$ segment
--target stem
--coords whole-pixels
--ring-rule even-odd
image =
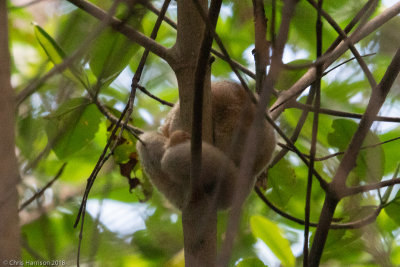
[[[315,89],[315,99],[314,104],[315,110],[313,120],[312,135],[310,151],[310,160],[308,172],[308,176],[306,196],[305,215],[305,228],[304,233],[303,256],[303,266],[306,267],[308,266],[308,251],[309,229],[310,217],[311,203],[312,183],[313,173],[315,158],[317,141],[318,129],[319,117],[321,85],[321,79],[323,70],[321,65],[317,65],[317,79],[313,85]],[[322,8],[323,0],[319,0],[317,7],[316,35],[316,57],[319,58],[322,54],[322,27],[321,12]]]

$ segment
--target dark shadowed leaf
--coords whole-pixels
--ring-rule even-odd
[[[95,105],[89,103],[88,99],[82,98],[75,98],[77,99],[72,99],[62,105],[48,117],[49,120],[46,128],[46,132],[50,143],[54,151],[59,158],[63,159],[69,156],[83,148],[93,139],[98,129],[101,118],[101,114]]]
[[[369,181],[381,181],[384,172],[385,160],[384,152],[382,146],[376,146],[363,149],[360,150],[356,164],[356,168],[352,171],[357,175],[358,179]],[[328,136],[328,143],[332,146],[337,148],[341,151],[345,151],[353,136],[353,135],[358,127],[357,123],[351,120],[345,119],[335,119],[332,124],[333,131]],[[371,131],[369,131],[363,143],[363,147],[374,145],[380,143],[379,137]]]

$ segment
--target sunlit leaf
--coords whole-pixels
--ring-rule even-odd
[[[34,24],[35,35],[41,46],[47,55],[54,65],[61,64],[66,56],[62,49],[57,43],[43,28],[36,24]],[[62,73],[67,77],[73,80],[77,80],[82,83],[86,88],[87,86],[82,78],[82,72],[78,72],[77,68],[73,64],[69,64],[71,65]]]
[[[281,261],[284,266],[294,266],[295,262],[295,258],[292,252],[289,241],[285,238],[282,230],[278,226],[278,225],[264,217],[257,215],[253,215],[250,220],[251,229],[254,236],[261,239],[271,250],[275,255]]]
[[[65,54],[55,41],[43,28],[36,24],[34,24],[34,29],[36,37],[45,52],[49,58],[54,64],[58,64],[62,63],[63,59],[65,58]]]
[[[168,261],[165,265],[165,267],[185,267],[184,255],[184,251],[183,249],[178,252],[178,253],[174,255],[172,259]]]
[[[256,258],[248,258],[239,262],[236,266],[239,267],[265,267],[268,266],[264,264],[260,259]]]

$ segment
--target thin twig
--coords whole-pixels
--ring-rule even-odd
[[[383,207],[379,205],[373,213],[359,220],[351,222],[343,223],[332,223],[329,229],[357,229],[365,226],[375,221]],[[289,220],[301,225],[305,225],[305,221],[299,218],[293,216],[285,212],[277,207],[269,200],[266,197],[261,191],[259,187],[255,187],[255,192],[264,203],[275,212],[281,216]],[[312,227],[317,227],[319,223],[311,222],[310,221],[309,226]]]
[[[164,105],[166,105],[172,107],[173,107],[174,104],[159,98],[158,97],[154,95],[150,92],[144,87],[139,85],[136,85],[138,89],[151,98],[155,99],[155,100]]]
[[[311,204],[312,180],[313,176],[312,169],[314,169],[314,164],[316,151],[319,120],[319,114],[321,95],[321,81],[323,69],[322,70],[322,65],[317,65],[316,70],[317,74],[317,78],[311,87],[314,87],[315,95],[314,106],[315,110],[313,119],[312,134],[310,150],[310,159],[308,171],[307,187],[306,191],[305,212],[304,244],[303,245],[303,266],[306,267],[308,266],[309,249],[309,226],[310,220]],[[321,14],[322,10],[323,0],[318,0],[317,10],[316,33],[316,57],[319,58],[322,54],[322,25]]]
[[[400,137],[395,137],[397,138],[392,138],[388,140],[374,144],[361,147],[360,150],[377,147],[378,146],[391,142],[395,141],[400,139]],[[339,152],[338,152],[321,157],[317,157],[316,156],[315,161],[322,161],[341,155],[342,155],[346,152],[341,151]],[[287,145],[282,143],[278,143],[279,146],[288,150],[291,150],[292,152],[292,148]],[[308,155],[303,153],[304,156],[308,158],[311,157]]]
[[[265,118],[272,126],[279,135],[284,139],[287,144],[287,147],[290,147],[293,152],[297,154],[300,159],[302,160],[305,165],[309,166],[309,162],[305,155],[302,153],[300,151],[293,143],[283,132],[280,128],[268,114],[265,114]],[[322,189],[326,190],[325,191],[329,189],[328,182],[324,180],[320,174],[314,168],[312,169],[313,173],[319,182]]]
[[[100,170],[104,164],[109,158],[113,153],[118,143],[118,139],[120,139],[123,131],[127,124],[130,115],[129,112],[132,113],[132,106],[136,90],[136,83],[140,80],[140,76],[144,66],[149,51],[150,50],[146,48],[145,52],[144,52],[136,73],[133,79],[132,88],[129,100],[115,125],[110,137],[107,142],[99,159],[88,180],[84,195],[82,201],[74,227],[76,227],[81,219],[81,225],[80,229],[78,249],[77,264],[79,266],[80,253],[83,233],[83,228],[86,211],[86,206],[89,193]],[[161,14],[156,23],[153,29],[152,36],[155,38],[157,32],[161,24],[163,14]],[[127,115],[125,121],[121,127],[120,133],[115,141],[114,138],[125,115]],[[164,2],[165,8],[164,15],[169,4],[170,0],[167,0]],[[106,155],[108,148],[110,148],[110,152]],[[119,25],[121,28],[125,25]],[[113,145],[110,144],[114,141]],[[153,39],[150,40],[154,41]]]
[[[306,121],[308,114],[308,110],[304,109],[301,114],[296,126],[290,138],[291,142],[294,144],[297,140]],[[290,149],[285,148],[280,151],[276,155],[271,162],[270,166],[272,167],[273,166],[279,162],[287,153]],[[308,95],[306,100],[306,104],[311,106],[312,103],[314,98],[315,92],[315,87],[312,87]],[[290,150],[293,151],[291,148]]]
[[[256,132],[261,122],[263,122],[264,116],[269,117],[265,112],[269,103],[269,97],[273,89],[274,84],[279,74],[282,60],[283,49],[288,37],[289,25],[293,14],[295,5],[298,4],[296,0],[286,1],[282,10],[283,18],[277,40],[276,47],[274,48],[271,63],[271,67],[263,85],[259,100],[257,104],[255,116],[249,130],[246,140],[243,153],[243,157],[240,163],[238,178],[236,185],[236,190],[229,216],[225,239],[223,243],[221,252],[219,257],[218,266],[227,266],[232,252],[234,242],[238,229],[242,210],[241,209],[246,197],[245,186],[251,176],[253,166],[255,159],[255,152],[257,148],[258,136]],[[268,120],[269,122],[277,127],[275,123]],[[257,102],[253,96],[252,101]]]
[[[322,114],[331,115],[339,117],[351,118],[358,119],[362,119],[363,115],[363,114],[347,112],[337,110],[333,110],[324,108],[322,108],[318,111]],[[313,112],[315,111],[314,107],[311,106],[307,104],[305,104],[298,102],[292,102],[289,107],[290,108],[296,108]],[[391,122],[393,122],[400,123],[400,117],[375,116],[374,121]]]
[[[377,84],[373,76],[365,62],[362,58],[358,51],[350,41],[348,44],[349,48],[353,54],[356,58],[360,66],[367,78],[370,84],[371,88],[375,88]],[[347,34],[341,28],[331,16],[324,10],[319,8],[319,5],[313,0],[306,0],[316,9],[317,9],[328,22],[337,32],[344,42],[348,39],[348,38]],[[319,77],[318,73],[316,77]]]
[[[322,75],[325,76],[332,71],[353,60],[357,58],[356,57],[352,57],[352,58],[346,60],[342,62],[328,70],[323,73]],[[370,54],[361,55],[362,58],[372,56],[376,54],[377,53],[368,53]]]
[[[344,196],[348,196],[366,192],[373,190],[379,189],[385,187],[391,186],[396,184],[400,184],[400,178],[397,178],[389,180],[379,182],[379,183],[370,184],[361,186],[358,186],[347,188],[345,192],[344,191]]]
[[[52,180],[51,180],[40,190],[27,200],[19,207],[18,211],[20,211],[22,210],[36,199],[37,199],[42,196],[45,191],[46,190],[51,187],[56,180],[61,176],[67,164],[68,163],[64,163],[58,171],[57,173]]]

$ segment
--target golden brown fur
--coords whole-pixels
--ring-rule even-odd
[[[213,130],[213,144],[202,143],[202,170],[201,179],[204,193],[215,194],[218,208],[224,209],[229,207],[233,197],[238,171],[248,132],[255,115],[256,108],[243,88],[236,83],[225,81],[212,84],[212,108]],[[146,146],[138,142],[137,147],[142,167],[153,183],[165,196],[172,204],[181,209],[188,196],[190,173],[190,135],[180,130],[179,113],[179,102],[168,113],[165,123],[161,128],[161,133],[151,132],[143,134],[141,138]],[[257,131],[258,139],[255,165],[253,171],[253,176],[248,182],[248,193],[253,187],[256,175],[266,168],[270,160],[276,144],[274,132],[270,125],[263,121]]]

